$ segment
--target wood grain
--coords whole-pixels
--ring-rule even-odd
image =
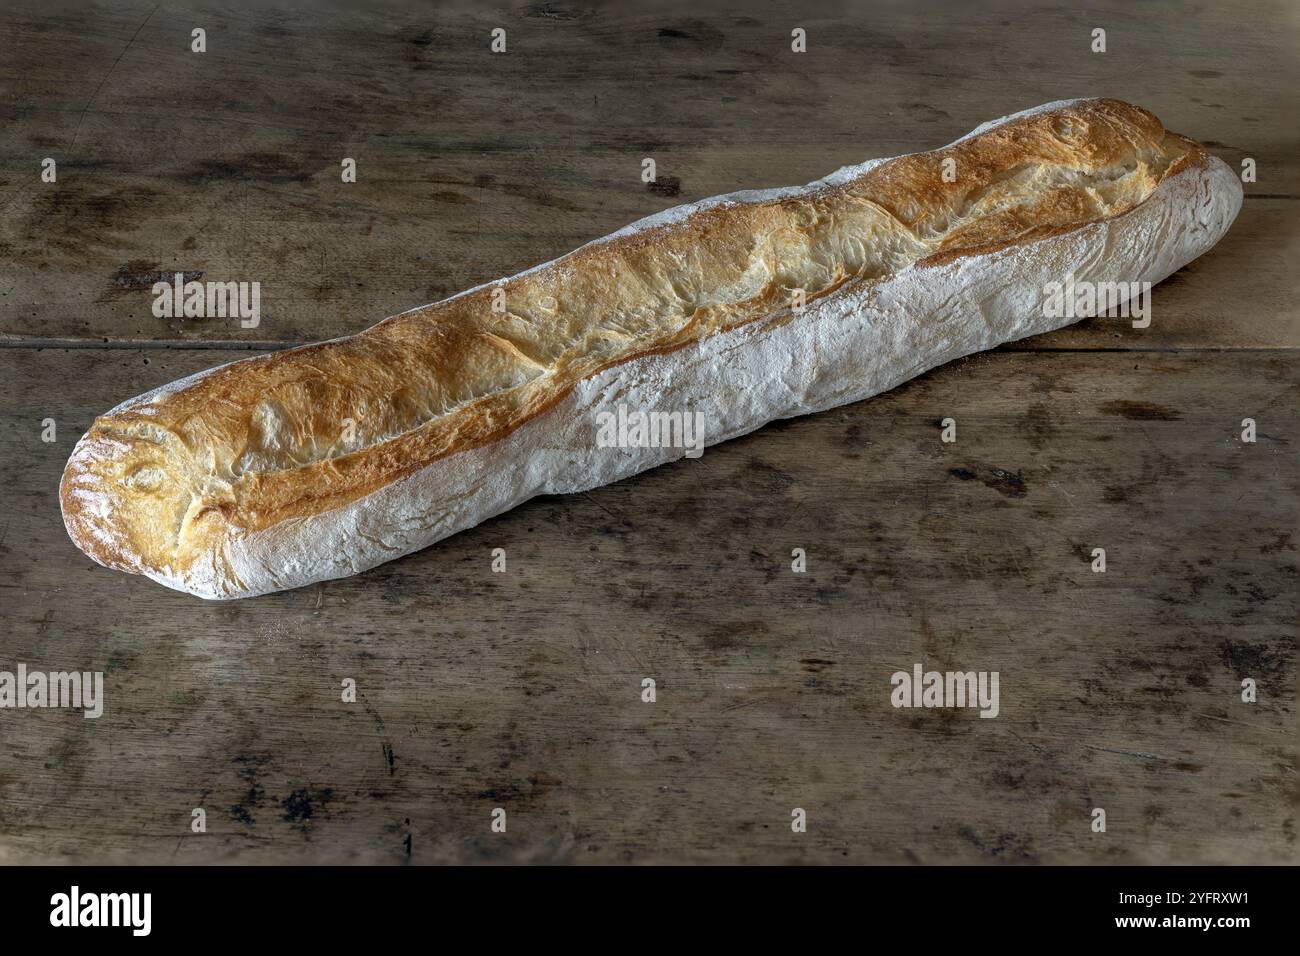
[[[1091,5],[1087,12],[1037,4],[679,5],[653,12],[547,2],[488,12],[465,6],[314,4],[305,9],[136,1],[98,7],[19,0],[0,8],[0,346],[0,668],[105,670],[107,711],[96,721],[66,710],[0,710],[0,861],[1297,863],[1297,347],[1297,12],[1288,3]],[[94,565],[67,541],[54,492],[69,450],[96,414],[143,390],[252,351],[355,332],[386,315],[548,259],[655,210],[738,188],[806,182],[844,164],[944,144],[985,120],[1044,101],[1107,94],[1142,104],[1231,163],[1259,162],[1239,220],[1219,246],[1156,289],[1151,329],[1106,317],[947,366],[874,400],[771,426],[687,460],[587,494],[539,499],[444,543],[357,577],[240,603],[205,603]],[[174,270],[264,284],[263,325],[154,319],[147,285]],[[890,676],[915,665],[1000,672],[1001,715],[892,708]],[[509,54],[487,53],[492,27],[508,29]],[[808,29],[809,53],[789,54],[791,27]],[[1106,27],[1110,53],[1087,52],[1092,27]],[[341,157],[358,158],[360,181],[339,183]],[[660,167],[655,190],[638,180],[643,156]],[[38,181],[43,156],[59,160],[58,184]],[[194,26],[208,30],[208,54],[187,52]],[[938,440],[942,418],[958,420],[957,444]],[[792,808],[808,810],[809,832],[790,832]],[[492,808],[507,809],[508,832],[490,833]],[[807,573],[790,571],[791,549],[807,549]],[[1240,701],[1242,679],[1258,681],[1258,703]],[[1258,421],[1257,443],[1239,441],[1245,417]],[[1107,810],[1107,833],[1090,832],[1094,807]],[[1108,571],[1090,571],[1094,547],[1107,549]],[[206,810],[208,833],[190,832],[193,809]],[[657,702],[640,701],[643,678],[657,681]],[[345,678],[358,682],[357,703],[340,700]]]
[[[20,94],[0,103],[0,257],[10,260],[1,291],[0,339],[49,341],[302,343],[357,331],[384,317],[537,264],[665,207],[738,189],[809,182],[845,164],[943,145],[989,119],[1058,98],[1115,95],[1152,109],[1171,128],[1200,140],[1236,168],[1249,155],[1260,167],[1244,211],[1203,281],[1194,271],[1158,293],[1156,324],[1142,333],[1102,319],[1047,338],[1034,347],[1300,346],[1300,305],[1288,270],[1299,252],[1296,30],[1267,27],[1294,15],[1280,2],[1227,7],[1109,3],[1089,13],[1024,4],[984,5],[768,5],[760,18],[740,6],[703,16],[694,4],[650,16],[623,9],[536,5],[505,11],[329,8],[313,16],[221,5],[191,8],[142,0],[95,12],[21,0],[0,12],[7,48],[0,81]],[[261,282],[264,319],[255,331],[228,320],[163,319],[152,316],[151,283],[179,271],[209,280]],[[508,54],[491,55],[487,41],[494,26],[507,28]],[[1098,23],[1108,29],[1108,53],[1090,53],[1090,31]],[[60,163],[57,184],[39,182],[40,160],[49,155]],[[788,52],[793,24],[809,30],[809,52]],[[661,180],[649,188],[639,178],[643,157],[655,158]],[[189,53],[190,29],[208,30],[208,53]],[[358,160],[358,182],[341,183],[341,158]],[[1236,307],[1245,296],[1269,313],[1267,324]]]
[[[953,364],[874,400],[773,426],[640,477],[582,495],[540,499],[425,551],[354,578],[239,603],[205,603],[91,564],[63,535],[54,490],[70,446],[95,411],[121,396],[208,365],[213,353],[11,349],[0,352],[5,396],[0,481],[10,490],[0,553],[7,663],[108,670],[107,713],[96,722],[67,711],[7,711],[0,769],[0,853],[10,858],[404,859],[408,833],[414,861],[516,860],[1294,862],[1297,525],[1296,362],[1283,353],[994,353]],[[916,663],[940,670],[999,670],[1001,715],[893,709],[889,676]],[[38,414],[62,423],[57,444],[38,441]],[[811,831],[798,837],[788,827],[792,807],[809,810]],[[187,832],[192,808],[207,808],[209,833]],[[1256,445],[1237,440],[1244,416],[1260,422]],[[940,443],[938,420],[957,419],[958,443]],[[1241,679],[1259,681],[1259,703],[1239,701]],[[489,833],[489,812],[507,809],[508,833]],[[1108,833],[1089,832],[1090,810],[1107,809]],[[1090,571],[1092,548],[1107,548],[1107,573]],[[639,701],[642,678],[657,680],[658,702]],[[792,548],[807,549],[808,572],[790,571]],[[341,703],[340,683],[358,681],[359,702]],[[507,550],[507,572],[489,570],[495,547]]]

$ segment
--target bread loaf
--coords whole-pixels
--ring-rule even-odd
[[[656,214],[545,265],[385,320],[351,337],[238,361],[156,389],[99,416],[73,451],[60,484],[63,516],[73,542],[96,561],[208,599],[240,598],[354,574],[434,543],[540,494],[588,490],[683,456],[687,448],[600,446],[596,416],[618,408],[699,414],[708,445],[744,434],[774,419],[806,414],[875,395],[952,359],[1069,323],[1043,306],[1049,282],[1157,282],[1213,246],[1241,206],[1241,185],[1226,165],[1143,110],[1117,100],[1061,101],[988,123],[946,148],[848,167],[807,186],[730,194]]]

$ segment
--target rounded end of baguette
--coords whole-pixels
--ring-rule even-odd
[[[144,575],[169,583],[187,577],[186,568],[178,566],[178,553],[196,554],[193,542],[213,539],[214,524],[221,522],[222,483],[202,474],[177,436],[141,415],[127,411],[98,418],[70,456],[61,478],[59,496],[66,530],[74,544],[99,565]]]
[[[84,553],[102,566],[139,573],[142,567],[138,556],[123,553],[119,543],[129,526],[121,506],[121,496],[114,493],[114,482],[95,466],[100,462],[111,461],[114,450],[111,443],[96,434],[93,428],[78,441],[66,465],[60,482],[59,497],[64,524],[71,540]]]

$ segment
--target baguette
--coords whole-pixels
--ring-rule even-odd
[[[1228,228],[1241,206],[1241,184],[1226,165],[1143,110],[1112,99],[1060,101],[989,123],[945,148],[845,168],[808,186],[736,193],[689,204],[649,217],[547,264],[390,318],[350,337],[234,362],[156,389],[101,415],[74,449],[62,479],[59,499],[71,540],[95,561],[210,600],[247,597],[354,574],[432,544],[538,495],[588,490],[681,457],[683,447],[600,447],[596,416],[618,408],[700,413],[706,445],[731,439],[775,419],[807,414],[878,394],[951,359],[1065,325],[1081,316],[1054,317],[1044,305],[1049,282],[1157,282],[1210,248]]]

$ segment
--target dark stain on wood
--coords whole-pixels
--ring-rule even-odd
[[[273,153],[256,151],[243,154],[233,158],[205,158],[197,160],[179,174],[180,178],[196,177],[201,180],[247,180],[262,183],[306,183],[316,175],[324,172],[324,156],[321,164],[313,169],[302,168],[303,156],[301,151],[293,153]],[[341,157],[334,160],[336,169]]]
[[[324,812],[334,795],[332,788],[323,788],[319,790],[304,787],[295,790],[279,802],[283,810],[282,820],[292,824],[305,833],[309,831],[317,812]]]
[[[991,838],[982,838],[971,826],[962,826],[957,829],[958,835],[984,854],[992,858],[1010,858],[1022,861],[1032,861],[1035,857],[1031,843],[1021,836],[1011,833],[1003,833]]]
[[[1152,403],[1129,400],[1113,400],[1101,404],[1098,410],[1104,414],[1121,417],[1129,420],[1140,421],[1177,421],[1181,417],[1178,411],[1169,407]]]
[[[1227,639],[1220,644],[1220,651],[1224,664],[1230,668],[1238,679],[1272,674],[1281,671],[1284,660],[1267,646],[1242,640]]]
[[[647,191],[665,197],[678,197],[682,191],[680,178],[673,176],[660,176],[654,181],[647,183]]]
[[[117,246],[122,235],[132,230],[143,220],[153,215],[162,195],[160,190],[144,185],[123,186],[102,181],[105,177],[91,175],[76,176],[66,169],[59,183],[41,185],[23,226],[24,241],[39,245],[62,258],[83,259]]]
[[[233,758],[237,775],[246,787],[245,793],[240,801],[230,806],[229,813],[232,820],[249,826],[256,822],[253,812],[259,808],[265,794],[258,782],[258,773],[272,761],[270,754],[245,754]]]
[[[137,259],[121,264],[113,275],[107,290],[108,294],[117,295],[136,292],[150,292],[155,284],[159,282],[173,283],[177,274],[180,274],[182,283],[200,280],[204,273],[200,270],[164,269],[155,261]]]
[[[961,467],[951,469],[949,474],[963,481],[979,480],[986,486],[1010,498],[1025,498],[1028,493],[1028,488],[1021,472],[1014,473],[1004,469],[985,466],[979,466],[975,468]]]

